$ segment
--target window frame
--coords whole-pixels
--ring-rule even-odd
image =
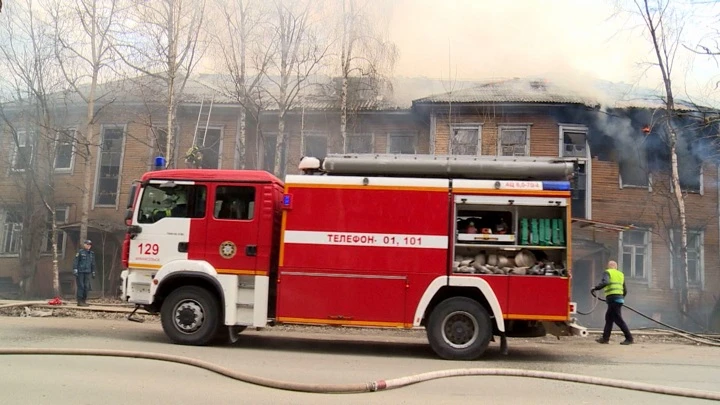
[[[51,223],[50,226],[43,238],[43,247],[41,251],[41,255],[47,256],[52,254],[52,247],[47,245],[52,244],[51,240],[51,236],[52,228],[51,230]],[[58,258],[64,258],[65,256],[67,241],[67,233],[63,230],[57,229],[58,234],[63,233],[63,238],[62,242],[58,244]],[[55,206],[56,213],[56,217],[59,210],[65,211],[64,219],[60,220],[56,220],[56,225],[60,226],[67,223],[69,216],[70,207],[66,205]]]
[[[691,190],[683,189],[681,184],[681,190],[683,193],[704,195],[704,170],[705,162],[701,160],[699,168],[699,190]],[[670,192],[673,193],[674,191],[674,186],[671,180],[670,182]]]
[[[417,130],[398,130],[394,131],[388,131],[386,135],[386,152],[389,154],[399,154],[403,155],[412,154],[417,154],[418,152],[419,134]],[[405,137],[412,138],[413,144],[413,152],[411,153],[391,152],[391,140],[394,136],[397,137]]]
[[[123,124],[102,124],[100,130],[100,143],[97,147],[97,152],[95,180],[92,202],[92,209],[99,208],[118,208],[120,203],[120,195],[121,191],[125,149],[127,141],[127,125]],[[100,204],[98,203],[100,179],[100,173],[102,158],[102,149],[104,138],[105,129],[122,129],[122,137],[120,157],[120,163],[118,167],[118,184],[116,192],[115,204]]]
[[[6,206],[5,207],[0,208],[0,257],[19,257],[19,254],[22,247],[22,234],[24,225],[22,221],[18,223],[16,222],[12,222],[13,226],[11,233],[12,240],[14,241],[15,235],[19,235],[19,240],[17,243],[17,252],[6,252],[4,248],[6,243],[6,227],[9,223],[6,221],[8,213],[12,212],[16,212],[16,209],[11,206],[9,210]]]
[[[12,157],[10,167],[10,171],[14,173],[22,173],[32,166],[35,160],[35,148],[34,139],[35,135],[34,131],[22,129],[16,131],[17,142],[15,142],[15,138],[13,138]],[[16,166],[20,148],[29,148],[31,149],[29,162],[27,162],[27,167],[19,169]],[[28,141],[31,144],[28,146]]]
[[[521,129],[526,131],[525,152],[523,156],[527,157],[530,156],[531,130],[532,124],[514,123],[505,123],[501,124],[498,124],[497,135],[496,155],[503,157],[517,157],[517,155],[513,155],[507,156],[502,154],[502,134],[503,130],[521,130]]]
[[[647,174],[647,185],[625,184],[622,179],[622,172],[623,162],[618,160],[617,164],[618,172],[618,181],[619,189],[646,189],[650,192],[652,192],[652,174],[648,167]],[[647,153],[645,158],[647,166]]]
[[[690,240],[690,234],[696,234],[700,237],[695,239],[699,247],[697,248],[698,258],[697,260],[700,267],[698,277],[699,279],[697,283],[693,283],[688,280],[688,284],[689,288],[696,288],[704,291],[705,281],[705,231],[701,229],[688,229],[688,240]],[[675,289],[674,273],[675,261],[671,259],[670,262],[670,288]],[[671,246],[675,247],[675,239],[676,229],[670,229],[669,234],[671,242]],[[670,257],[672,258],[675,251],[670,251]],[[690,251],[690,245],[688,245],[688,251]],[[678,236],[681,232],[677,232]]]
[[[619,267],[625,274],[627,279],[634,282],[651,285],[652,279],[652,228],[638,228],[630,230],[618,232],[618,263]],[[635,249],[641,245],[627,244],[625,242],[626,232],[643,232],[644,244],[641,246],[645,249],[643,266],[645,271],[645,276],[641,279],[635,275],[635,258],[636,254]],[[625,247],[629,247],[628,246],[633,248],[633,259],[629,267],[624,261]]]
[[[218,143],[218,163],[216,168],[209,168],[212,169],[221,169],[223,166],[223,151],[225,134],[224,130],[224,126],[220,125],[205,125],[197,128],[196,134],[198,135],[196,139],[196,143],[198,143],[198,147],[201,152],[207,147],[203,146],[199,146],[199,142],[201,139],[199,135],[199,131],[212,130],[219,130],[220,132]]]
[[[212,219],[216,221],[234,221],[251,222],[255,220],[257,216],[256,207],[258,192],[257,187],[249,185],[225,184],[219,184],[214,187],[212,206],[213,209],[212,214]],[[218,217],[217,212],[216,214],[218,199],[218,190],[222,188],[228,188],[247,189],[252,190],[252,200],[248,202],[248,210],[249,218],[228,218]],[[250,207],[250,203],[252,203],[252,208]]]
[[[482,156],[482,131],[483,123],[464,123],[460,124],[449,124],[448,151],[448,155],[455,156]],[[472,154],[462,155],[453,153],[453,149],[455,137],[455,130],[473,130],[477,131],[477,142],[475,146],[476,150],[476,154]]]
[[[364,133],[350,133],[346,135],[345,145],[343,149],[345,154],[362,154],[367,153],[372,154],[375,150],[375,134],[372,132],[368,132]],[[349,140],[353,138],[370,138],[370,152],[352,152],[348,151],[349,144],[350,144]]]
[[[159,155],[154,152],[159,151],[157,141],[158,140],[155,131],[159,130],[164,131],[167,138],[167,126],[159,125],[150,125],[147,129],[147,135],[149,151],[149,163],[148,170],[154,170],[154,160]],[[173,155],[170,160],[170,167],[176,167],[179,152],[178,143],[177,141],[173,153]],[[179,140],[178,134],[180,134],[180,126],[176,125],[174,128],[174,136],[176,140]],[[166,160],[167,163],[168,157],[163,156]],[[163,155],[166,151],[162,151]]]
[[[258,167],[262,170],[282,176],[287,169],[287,161],[282,162],[281,166],[276,168],[273,170],[267,168],[267,149],[270,145],[266,142],[268,137],[274,138],[274,142],[271,149],[272,151],[273,160],[277,160],[277,153],[280,152],[282,161],[287,159],[287,153],[288,146],[287,144],[290,140],[290,133],[286,132],[285,134],[285,138],[288,142],[283,145],[282,151],[277,148],[277,143],[279,132],[272,131],[268,132],[263,131],[261,137],[259,137],[262,148],[262,153],[260,152],[260,148],[258,148],[259,162]]]
[[[329,151],[329,133],[325,131],[320,131],[309,130],[301,132],[301,152],[302,156],[309,157],[313,157],[317,158],[321,160],[325,158]],[[309,156],[306,149],[307,145],[307,141],[313,138],[324,139],[325,143],[325,156],[321,157],[315,156]]]
[[[152,226],[164,219],[173,220],[203,219],[207,218],[208,212],[208,203],[210,192],[210,187],[204,183],[198,183],[187,181],[174,181],[175,185],[193,188],[187,192],[185,196],[187,205],[190,210],[190,198],[197,198],[198,190],[205,193],[205,200],[204,205],[193,205],[197,211],[198,206],[203,208],[202,217],[196,211],[191,215],[189,210],[186,216],[177,216],[163,217],[157,220],[149,221],[142,220],[141,215],[143,212],[143,203],[147,195],[149,186],[161,190],[161,185],[166,182],[162,180],[150,180],[147,186],[144,186],[136,204],[136,208],[133,214],[133,221],[144,226]]]
[[[618,170],[618,177],[619,189],[647,189],[650,193],[652,190],[652,173],[648,170],[647,181],[647,185],[625,184],[622,179],[622,162],[617,162]]]
[[[586,125],[565,123],[558,123],[559,144],[558,147],[558,157],[572,161],[576,161],[580,164],[585,165],[586,186],[585,191],[586,195],[585,208],[586,219],[592,219],[592,163],[590,147],[588,139],[589,129]],[[586,157],[564,156],[564,134],[566,131],[571,132],[586,132]]]
[[[56,131],[55,148],[55,155],[53,163],[53,169],[55,173],[62,174],[69,174],[73,172],[74,168],[75,158],[76,154],[75,152],[75,148],[77,133],[77,127],[71,127]],[[72,133],[69,144],[70,148],[70,163],[68,167],[64,167],[58,168],[57,165],[58,156],[59,156],[58,152],[61,142],[60,135],[62,131],[67,131]],[[68,143],[61,143],[66,145]]]

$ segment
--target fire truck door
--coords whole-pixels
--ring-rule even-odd
[[[155,270],[172,261],[203,258],[205,239],[204,219],[207,205],[207,186],[181,181],[153,180],[143,188],[142,194],[133,224],[139,228],[139,232],[130,240],[129,257],[130,267]]]
[[[258,186],[254,184],[222,183],[212,184],[211,199],[211,205],[212,211],[208,217],[207,227],[206,260],[215,268],[218,273],[233,274],[254,274],[257,266],[258,224],[257,214],[258,210],[257,204]]]

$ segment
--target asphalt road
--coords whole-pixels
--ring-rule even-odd
[[[374,332],[330,333],[317,330],[270,328],[260,331],[245,331],[237,344],[221,347],[188,347],[169,344],[157,323],[141,324],[105,319],[33,318],[0,317],[0,347],[98,348],[157,352],[195,357],[246,373],[274,379],[312,383],[353,383],[392,378],[441,369],[477,367],[519,368],[574,373],[704,390],[720,390],[720,349],[681,344],[641,343],[628,347],[618,345],[619,337],[610,345],[598,345],[590,339],[573,338],[555,339],[510,339],[510,356],[501,356],[498,343],[492,344],[485,359],[473,362],[452,362],[436,359],[420,333]],[[698,404],[711,402],[610,388],[526,378],[490,377],[464,377],[435,380],[396,390],[362,394],[309,394],[276,390],[235,381],[201,369],[164,362],[134,359],[56,356],[0,356],[0,404],[20,404],[174,404],[455,404],[472,403],[495,404],[595,404],[599,403],[652,404]]]

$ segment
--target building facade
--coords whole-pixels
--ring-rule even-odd
[[[350,110],[345,140],[340,134],[340,116],[336,101],[304,101],[285,115],[286,146],[277,147],[278,112],[268,109],[256,120],[245,116],[245,134],[241,133],[241,107],[231,102],[214,102],[211,113],[200,97],[190,98],[178,108],[175,132],[178,145],[170,157],[172,167],[184,167],[184,154],[195,144],[201,147],[204,168],[260,168],[282,175],[296,172],[301,156],[323,157],[329,153],[416,154],[495,156],[538,156],[572,160],[578,163],[573,195],[573,296],[584,312],[593,304],[589,291],[600,279],[608,259],[617,260],[628,280],[628,304],[667,323],[677,321],[678,286],[674,272],[679,268],[672,252],[678,248],[679,222],[676,218],[672,190],[660,145],[654,106],[624,106],[607,111],[582,98],[551,89],[542,82],[510,80],[483,84],[467,89],[413,100],[411,107],[367,102]],[[152,168],[153,157],[164,154],[167,143],[166,120],[159,107],[149,112],[147,105],[130,103],[105,109],[94,126],[98,141],[85,156],[71,137],[58,136],[59,147],[53,166],[59,232],[60,264],[64,294],[72,294],[71,263],[78,245],[82,182],[87,169],[92,173],[90,230],[103,274],[96,280],[95,293],[116,291],[120,268],[120,250],[124,228],[123,221],[131,182]],[[687,206],[689,230],[688,267],[692,316],[698,324],[710,324],[720,291],[720,256],[718,167],[689,142],[681,143],[681,184]],[[40,152],[29,149],[30,130],[18,126],[3,129],[0,142],[4,156],[0,161],[0,289],[10,293],[21,278],[18,256],[23,220],[13,208],[23,204],[23,194],[16,192],[23,168],[17,156]],[[33,289],[41,296],[51,291],[50,262],[46,235]],[[579,320],[590,327],[603,323],[603,308]],[[79,114],[67,114],[66,122],[82,122]],[[642,318],[628,317],[633,325],[646,324]],[[285,167],[274,167],[278,152]],[[72,132],[78,128],[69,124],[62,129]]]

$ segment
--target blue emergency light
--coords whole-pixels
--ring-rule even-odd
[[[543,181],[542,184],[543,190],[550,191],[570,191],[571,189],[570,182],[566,181]]]
[[[281,208],[284,210],[290,210],[292,209],[292,205],[293,199],[291,194],[284,194],[282,198],[282,204]]]
[[[156,156],[154,160],[154,170],[161,170],[165,167],[166,163],[166,161],[164,157],[162,156]]]

